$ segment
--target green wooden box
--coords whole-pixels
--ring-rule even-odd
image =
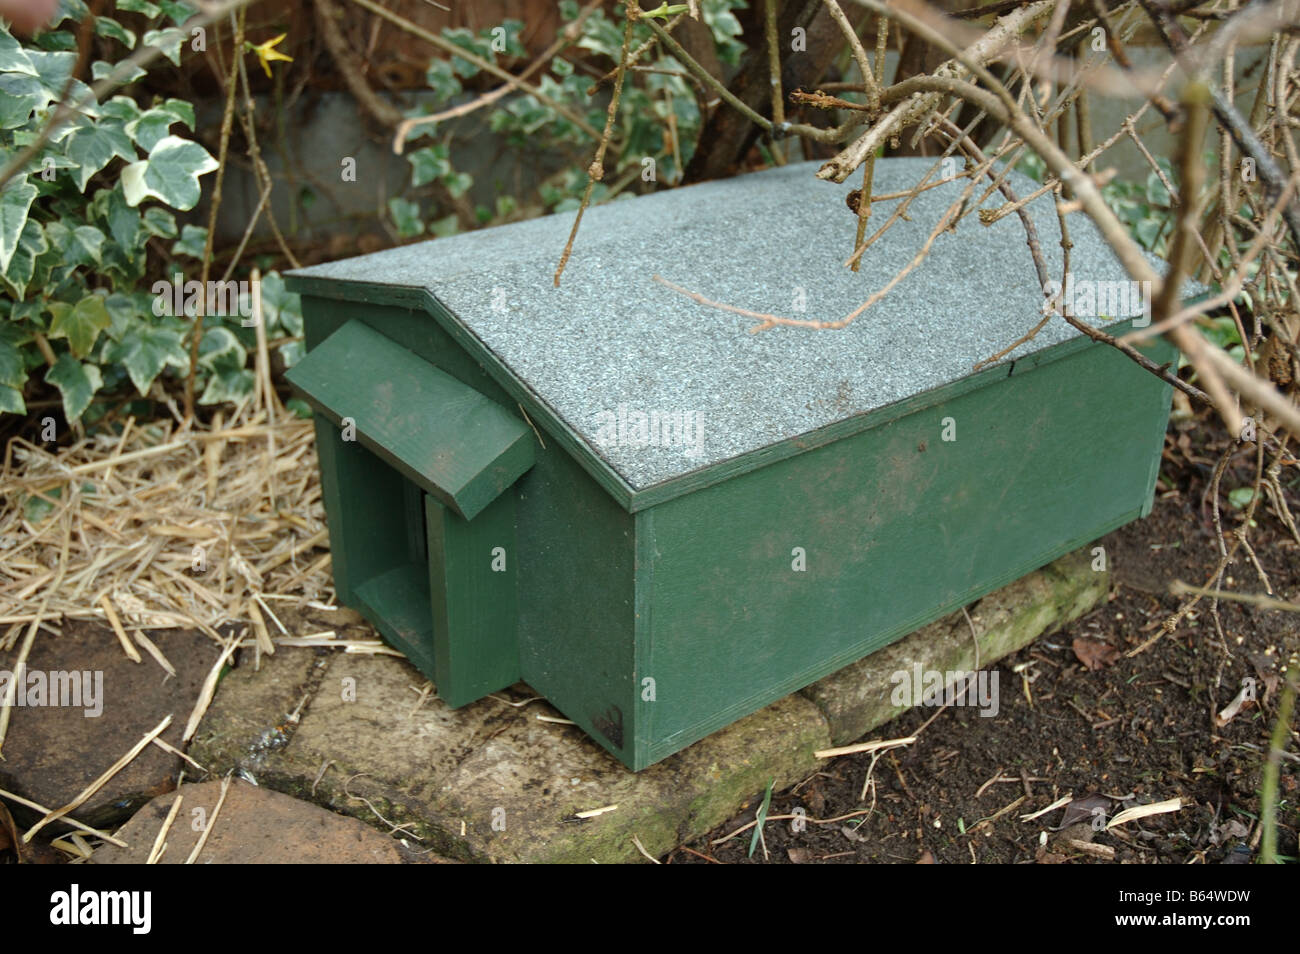
[[[459,707],[522,679],[629,767],[638,770],[1143,514],[1150,508],[1170,399],[1169,386],[1056,319],[1008,358],[974,373],[971,369],[1036,323],[1043,299],[1016,216],[985,228],[969,218],[882,302],[839,331],[778,327],[752,333],[753,318],[705,305],[656,280],[656,275],[718,303],[796,318],[838,318],[855,308],[913,258],[959,185],[924,191],[856,274],[842,266],[854,228],[842,187],[815,180],[808,164],[598,206],[588,213],[560,289],[550,279],[573,217],[547,217],[297,271],[289,281],[303,297],[308,352],[288,377],[317,411],[317,436],[337,591],[430,678],[448,704]],[[1140,314],[1141,300],[1087,221],[1073,225],[1071,302],[1093,321]],[[922,176],[929,160],[891,160],[877,164],[877,192],[903,190]],[[1060,268],[1054,211],[1049,196],[1030,205],[1055,275]],[[1162,363],[1175,355],[1158,340],[1148,353]]]

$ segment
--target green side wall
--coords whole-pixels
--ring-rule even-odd
[[[637,767],[654,762],[757,708],[782,697],[1147,512],[1154,487],[1171,389],[1108,346],[1087,344],[1044,359],[993,369],[1001,380],[983,376],[985,387],[951,387],[938,401],[888,423],[638,512],[638,549],[649,557],[641,571],[638,676],[655,680],[655,701],[638,701]],[[1172,349],[1160,342],[1149,352],[1157,361],[1172,360]],[[806,571],[793,570],[795,547],[806,552]],[[955,422],[955,441],[943,441],[945,417]]]

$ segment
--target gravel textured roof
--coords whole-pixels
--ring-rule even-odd
[[[751,334],[754,319],[705,306],[653,280],[655,274],[718,302],[793,318],[837,319],[852,311],[910,262],[963,184],[953,182],[919,194],[902,220],[866,253],[859,273],[842,266],[852,248],[855,218],[844,201],[853,184],[832,184],[814,178],[818,163],[801,164],[611,203],[588,210],[559,290],[551,280],[574,216],[568,213],[403,247],[295,272],[304,277],[426,289],[636,490],[950,383],[1030,329],[1040,317],[1042,297],[1019,217],[1011,214],[988,228],[969,215],[954,232],[941,234],[928,257],[883,299],[841,331],[778,327]],[[1084,215],[1071,216],[1072,272],[1079,289],[1092,282],[1127,282],[1127,275]],[[892,159],[876,163],[875,194],[906,190],[931,166],[931,159]],[[1029,205],[1052,276],[1061,277],[1059,230],[1050,194]],[[1007,360],[1019,358],[1078,335],[1058,317]],[[870,229],[884,222],[897,200],[875,204]],[[1009,181],[1022,197],[1036,185],[1017,173]],[[996,192],[985,204],[996,207],[1004,200]]]

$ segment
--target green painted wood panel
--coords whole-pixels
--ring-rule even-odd
[[[634,703],[634,654],[635,590],[634,519],[611,493],[566,451],[562,425],[528,411],[545,445],[537,444],[534,465],[512,487],[516,510],[516,582],[518,661],[521,677],[590,736],[626,764],[632,764],[632,710]],[[442,371],[506,407],[515,407],[516,399],[428,313],[387,303],[340,301],[305,294],[303,304],[308,353],[351,320],[363,322]],[[343,492],[326,495],[326,509],[334,547],[333,525],[352,525],[348,516],[361,498],[363,481],[346,480]],[[324,486],[340,482],[328,448],[337,446],[337,429],[318,415],[317,426]],[[369,607],[343,594],[349,560],[335,557],[335,572],[341,600],[373,618]],[[426,663],[413,654],[412,661],[432,679],[436,668],[431,653]]]
[[[289,370],[287,378],[313,406],[340,427],[345,419],[354,421],[359,441],[461,516],[471,520],[533,464],[534,437],[527,426],[509,411],[417,357],[414,353],[358,321],[349,321]]]
[[[353,605],[369,619],[392,646],[402,652],[423,674],[430,675],[435,671],[435,644],[427,570],[425,566],[410,561],[369,579],[358,587]]]
[[[425,497],[428,550],[429,593],[431,597],[434,641],[433,679],[440,697],[454,709],[515,683],[521,676],[517,638],[516,567],[519,557],[515,542],[515,495],[507,492],[468,522],[429,496]]]
[[[1059,361],[1009,374],[983,388],[965,390],[887,424],[638,513],[639,601],[637,673],[655,679],[655,702],[638,701],[635,767],[642,767],[1139,516],[1149,506],[1171,389],[1111,349],[1095,344]],[[1169,360],[1173,351],[1160,342],[1151,349],[1156,360]],[[942,440],[948,423],[953,441]]]

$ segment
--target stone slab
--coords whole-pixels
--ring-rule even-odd
[[[162,630],[148,634],[178,672],[173,679],[142,649],[140,663],[131,662],[109,628],[84,621],[66,621],[59,637],[43,630],[37,636],[26,664],[27,679],[54,672],[79,675],[83,706],[28,705],[14,708],[0,763],[0,786],[52,809],[68,803],[170,713],[174,721],[160,737],[177,748],[203,682],[219,653],[213,640],[196,631]],[[79,821],[98,827],[119,823],[152,797],[171,790],[182,763],[179,758],[151,744],[73,814]],[[88,710],[84,691],[88,673],[90,685],[102,685],[103,696]],[[0,656],[0,671],[13,672],[17,651]],[[75,683],[67,681],[67,700],[72,702]],[[25,818],[28,810],[14,806],[15,813]]]
[[[707,298],[749,310],[795,318],[837,320],[854,310],[910,263],[950,204],[962,194],[964,179],[921,192],[885,238],[870,249],[858,273],[845,268],[857,220],[844,201],[854,185],[816,180],[817,161],[612,202],[589,210],[559,289],[552,276],[574,219],[568,212],[294,271],[296,289],[330,296],[365,295],[362,288],[424,289],[636,490],[891,404],[968,376],[973,366],[1030,330],[1040,318],[1043,296],[1017,215],[984,227],[973,214],[936,241],[930,253],[890,294],[846,328],[830,331],[778,328],[751,335],[755,319],[705,306],[653,280],[656,274]],[[700,439],[687,445],[610,440],[609,416],[621,411],[696,414]],[[1127,282],[1126,274],[1089,220],[1080,214],[1071,220],[1072,272],[1080,282]],[[1051,275],[1061,277],[1059,227],[1050,193],[1028,204]],[[933,160],[901,158],[876,162],[875,193],[907,190],[925,174]],[[1079,335],[1070,325],[1056,319],[1006,360],[1015,360]],[[1007,180],[1023,197],[1038,185],[1017,172]],[[900,199],[875,204],[872,223],[883,223]],[[997,208],[1004,200],[996,191],[984,205]]]
[[[95,851],[91,861],[97,864],[145,864],[177,796],[183,798],[178,813],[164,837],[166,847],[157,864],[184,864],[201,837],[204,826],[212,829],[194,864],[396,864],[405,861],[398,842],[354,818],[337,814],[301,800],[235,779],[214,819],[222,785],[217,781],[183,784],[174,792],[154,798],[114,834],[129,847],[105,845]]]
[[[317,677],[305,679],[304,662],[281,652],[256,674],[241,667],[225,679],[191,747],[191,754],[219,774],[235,770],[269,787],[353,816],[450,858],[500,862],[621,862],[641,858],[637,843],[656,856],[719,825],[771,784],[781,791],[816,770],[815,750],[856,738],[898,712],[887,706],[890,686],[887,673],[916,661],[928,668],[970,668],[974,644],[961,614],[907,637],[883,652],[753,714],[640,773],[630,772],[522,684],[454,711],[433,695],[420,698],[428,683],[407,661],[389,656],[329,655]],[[985,598],[973,609],[984,666],[1092,607],[1107,592],[1107,573],[1094,571],[1086,548]],[[310,694],[297,723],[285,723],[286,705],[301,688]],[[272,746],[262,741],[276,728],[283,733]],[[580,814],[618,806],[583,819]]]

